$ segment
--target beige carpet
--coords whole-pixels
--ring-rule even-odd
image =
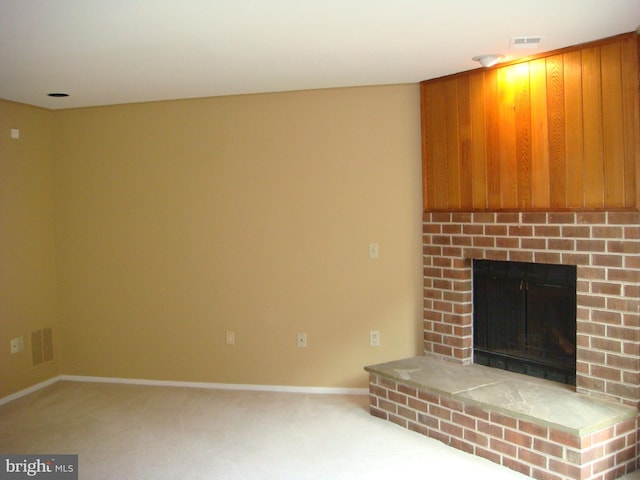
[[[329,395],[214,390],[92,383],[59,382],[42,390],[0,406],[0,454],[79,454],[79,478],[88,480],[109,479],[391,479],[417,478],[436,479],[486,478],[494,480],[527,478],[480,458],[463,453],[430,439],[370,416],[367,396]]]

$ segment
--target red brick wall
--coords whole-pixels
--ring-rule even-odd
[[[472,259],[485,259],[577,265],[577,390],[584,393],[604,397],[640,408],[640,212],[507,212],[439,213],[424,213],[423,226],[424,297],[424,354],[469,364],[473,357],[472,304]]]
[[[582,436],[571,434],[564,431],[482,409],[476,406],[462,403],[456,400],[415,388],[371,373],[370,378],[370,414],[440,441],[455,448],[484,458],[537,479],[552,480],[572,479],[597,480],[613,479],[636,470],[638,427],[636,418],[624,420],[619,423]]]

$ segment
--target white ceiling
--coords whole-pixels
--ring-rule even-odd
[[[170,99],[336,87],[410,83],[479,67],[470,58],[478,54],[497,53],[519,56],[551,50],[630,31],[640,26],[640,0],[213,0],[0,0],[0,98],[55,109]],[[515,36],[543,36],[538,50],[509,50],[510,39]],[[66,92],[71,96],[60,99],[47,97],[48,92]]]

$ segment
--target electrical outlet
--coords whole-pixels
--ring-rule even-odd
[[[297,336],[297,347],[300,348],[306,348],[307,346],[307,334],[303,332],[304,333],[298,333]]]
[[[23,351],[24,349],[24,337],[20,336],[10,340],[10,348],[11,354],[15,354]]]
[[[235,333],[232,331],[227,331],[225,335],[226,343],[228,345],[235,345]]]
[[[370,346],[375,347],[381,346],[380,345],[380,333],[379,331],[371,330],[370,333]]]

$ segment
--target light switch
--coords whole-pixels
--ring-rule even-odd
[[[16,128],[12,128],[10,132],[10,135],[12,139],[19,139],[20,137],[20,130]]]
[[[368,248],[369,258],[370,259],[375,259],[379,258],[379,247],[378,243],[370,243]]]

